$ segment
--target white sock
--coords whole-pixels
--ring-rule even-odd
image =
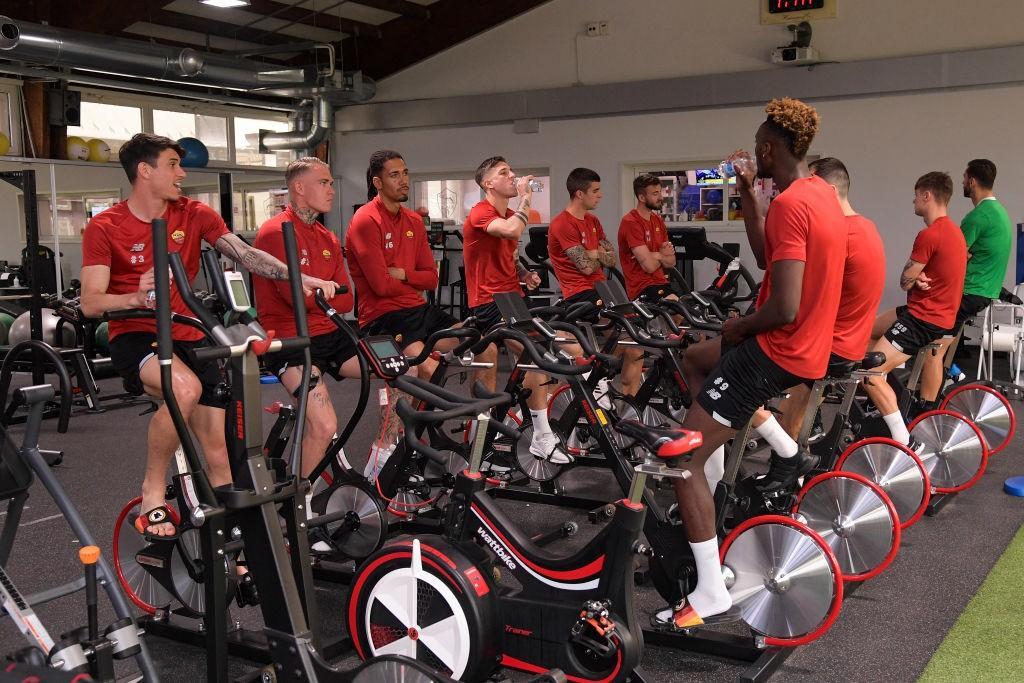
[[[910,435],[903,417],[901,413],[897,411],[887,415],[882,416],[884,421],[889,429],[893,439],[902,444],[909,444],[910,440]]]
[[[783,458],[790,458],[796,455],[798,451],[798,447],[795,441],[782,427],[772,414],[762,425],[755,428],[756,433],[764,438],[774,452]]]
[[[704,471],[712,496],[714,496],[718,484],[724,476],[724,462],[725,446],[723,445],[715,450],[706,462],[704,467]]]
[[[732,600],[725,585],[720,562],[718,540],[716,536],[706,541],[689,543],[697,568],[698,581],[696,589],[687,596],[687,600],[692,608],[702,617],[712,616],[728,610],[732,604]]]
[[[545,407],[545,409],[535,410],[531,409],[530,411],[535,438],[541,435],[553,434],[548,421],[547,410]]]

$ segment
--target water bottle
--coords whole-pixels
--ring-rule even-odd
[[[533,192],[538,192],[543,190],[544,186],[542,182],[536,179],[532,179],[529,184],[530,188]]]
[[[731,156],[719,164],[719,173],[724,181],[730,177],[735,177],[742,171],[753,168],[754,161],[747,153],[743,152]]]
[[[156,295],[155,290],[152,289],[147,291],[146,301],[145,302],[146,308],[154,309],[156,305]]]

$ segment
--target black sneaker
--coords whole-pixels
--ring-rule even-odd
[[[819,462],[819,457],[807,451],[799,451],[796,455],[790,458],[783,458],[772,451],[768,473],[758,480],[758,487],[764,492],[769,493],[788,489],[794,486],[799,478],[805,475],[817,466]]]

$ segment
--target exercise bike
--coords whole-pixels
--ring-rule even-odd
[[[686,477],[688,472],[667,468],[653,457],[637,469],[629,498],[618,502],[612,522],[581,550],[563,557],[544,550],[517,531],[484,490],[487,483],[479,471],[487,432],[492,428],[512,436],[516,430],[492,419],[486,411],[507,404],[509,396],[499,394],[480,399],[464,398],[413,378],[399,377],[395,385],[421,402],[425,409],[418,412],[403,400],[397,410],[406,426],[408,445],[427,454],[432,449],[412,436],[418,427],[474,416],[478,419],[469,467],[459,474],[446,513],[445,535],[438,537],[398,537],[359,567],[346,607],[347,626],[360,656],[367,657],[383,653],[402,653],[432,662],[460,680],[477,681],[488,677],[497,665],[534,673],[555,665],[575,681],[645,680],[639,668],[643,639],[634,615],[633,556],[646,550],[640,539],[645,511],[641,501],[647,475]],[[655,433],[634,422],[621,426],[647,442],[659,457],[678,457],[700,445],[700,435],[690,432]],[[509,590],[495,579],[499,571],[508,571],[523,587]]]

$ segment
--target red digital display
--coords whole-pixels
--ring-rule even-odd
[[[774,14],[794,12],[824,8],[825,0],[768,0],[768,9],[770,14]]]

